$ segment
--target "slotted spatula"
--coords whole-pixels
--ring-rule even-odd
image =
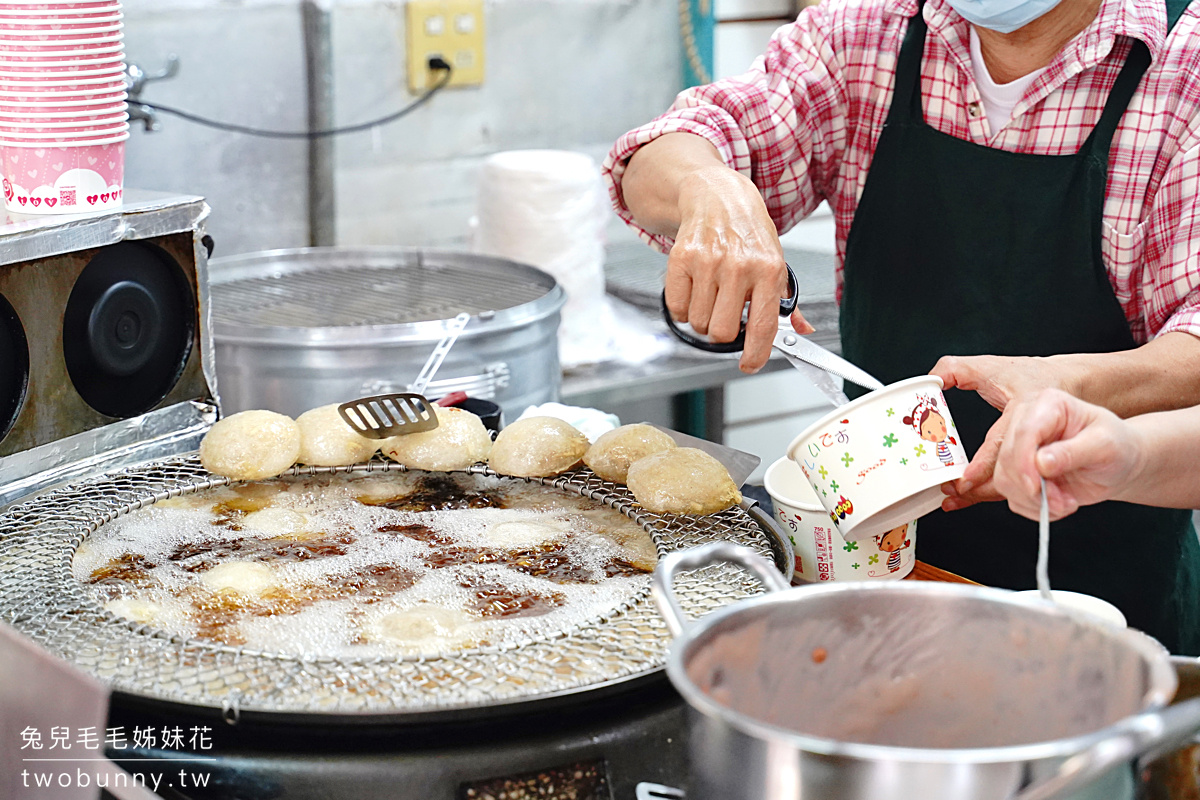
[[[434,349],[411,388],[411,392],[385,394],[362,398],[339,405],[338,410],[343,420],[360,435],[368,438],[379,439],[431,430],[438,426],[438,420],[423,392],[470,319],[470,315],[464,312],[456,316],[451,322],[447,333]]]

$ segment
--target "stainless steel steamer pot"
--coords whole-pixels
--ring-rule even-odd
[[[1176,674],[1166,650],[1139,632],[1087,620],[1058,609],[1014,600],[1009,592],[981,587],[912,582],[829,584],[791,589],[754,553],[729,543],[713,543],[664,557],[654,575],[653,594],[675,638],[667,658],[667,675],[689,705],[692,775],[689,797],[701,800],[1017,800],[1116,800],[1133,797],[1132,761],[1149,751],[1162,751],[1190,738],[1200,726],[1200,697],[1161,710],[1176,690]],[[1064,648],[1077,661],[1135,666],[1121,674],[1137,676],[1134,707],[1115,711],[1116,722],[1070,736],[1013,746],[942,749],[870,744],[806,735],[762,720],[771,715],[772,696],[746,703],[747,692],[731,690],[722,704],[700,687],[695,675],[737,673],[737,679],[711,686],[770,687],[781,671],[778,656],[789,648],[812,653],[815,645],[796,634],[807,620],[835,620],[825,631],[842,627],[856,637],[881,608],[889,608],[920,625],[965,625],[983,618],[1003,626],[1013,621],[1027,631],[1046,624],[1050,637],[1077,634],[1096,645],[1095,652],[1080,653]],[[671,588],[679,573],[735,562],[754,574],[773,592],[722,608],[695,622],[688,621]],[[1091,715],[1076,692],[1061,691],[1061,704],[1044,705],[1025,715],[1038,725],[1056,715],[1072,720]],[[715,638],[754,629],[766,631],[759,640],[744,639],[731,656],[712,656]],[[1047,655],[1038,676],[1057,677],[1068,672],[1064,659]],[[858,652],[850,645],[851,663],[891,658],[889,648]],[[951,658],[930,652],[931,669],[939,669]],[[861,675],[825,673],[832,680],[858,681]],[[983,712],[971,719],[981,729],[994,722]],[[1114,686],[1094,686],[1102,704]],[[761,650],[744,645],[750,641],[762,642]],[[952,674],[939,673],[939,680],[952,681]],[[781,690],[774,695],[776,704],[785,699]],[[945,637],[940,627],[930,641]],[[811,661],[825,664],[825,654]],[[902,706],[906,725],[910,709]]]
[[[211,261],[212,317],[218,387],[225,414],[260,407],[295,416],[317,406],[393,391],[406,391],[451,321],[461,311],[472,318],[426,392],[433,397],[461,389],[473,397],[495,400],[512,420],[527,406],[557,399],[561,380],[557,346],[558,314],[566,298],[563,290],[549,274],[516,262],[464,252],[396,247],[320,247],[269,251]]]

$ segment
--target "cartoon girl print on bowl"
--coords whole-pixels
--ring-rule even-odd
[[[937,400],[928,395],[917,395],[918,401],[911,415],[903,418],[902,423],[912,426],[921,439],[935,444],[937,457],[945,468],[955,464],[950,444],[958,445],[954,438],[948,435],[948,429],[944,415],[938,409]]]
[[[905,523],[882,534],[874,537],[877,546],[881,551],[889,554],[886,563],[887,572],[896,572],[900,570],[902,560],[901,551],[911,546],[911,541],[908,537],[909,524]],[[875,573],[871,570],[870,575],[875,578]]]

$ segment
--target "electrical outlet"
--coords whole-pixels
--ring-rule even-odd
[[[428,68],[428,58],[437,55],[450,63],[453,70],[448,86],[477,86],[482,84],[484,75],[484,35],[483,0],[408,0],[406,7],[408,87],[412,93],[421,93],[439,80],[439,73]]]

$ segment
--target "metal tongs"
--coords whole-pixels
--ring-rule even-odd
[[[417,378],[411,386],[412,392],[385,394],[362,398],[339,405],[338,410],[343,420],[360,435],[373,439],[386,439],[394,436],[431,430],[438,427],[438,419],[423,393],[454,343],[470,320],[470,315],[464,312],[459,314],[449,323],[447,332],[430,355]]]
[[[884,388],[880,381],[859,367],[795,332],[791,326],[789,318],[796,308],[799,296],[797,279],[790,266],[786,266],[788,281],[788,297],[781,300],[779,310],[780,320],[772,348],[781,352],[794,367],[812,379],[815,385],[836,405],[844,405],[848,400],[837,384],[826,379],[826,374],[836,376],[870,390]],[[734,353],[744,349],[745,335],[745,317],[737,337],[729,343],[715,343],[683,330],[676,325],[667,308],[664,290],[661,300],[664,318],[669,330],[682,341],[701,350],[716,353]]]

